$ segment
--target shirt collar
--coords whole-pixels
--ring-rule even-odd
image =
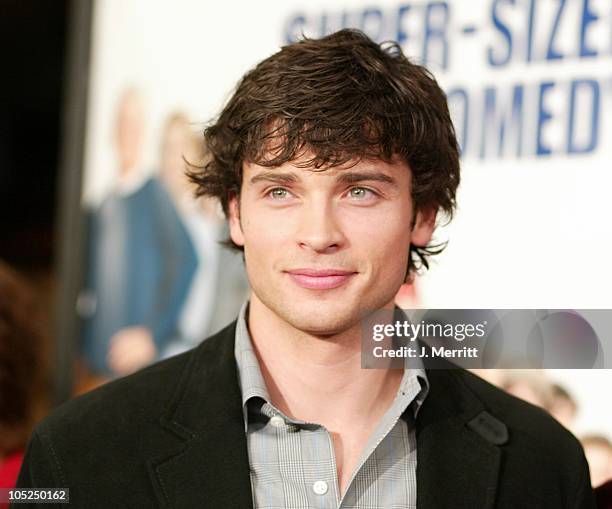
[[[246,301],[242,306],[238,316],[235,337],[235,356],[240,387],[242,395],[242,406],[246,426],[248,419],[248,402],[255,398],[260,398],[266,403],[270,404],[270,397],[254,350],[247,323],[249,301]],[[406,366],[395,401],[403,399],[407,410],[411,405],[413,411],[413,415],[415,419],[429,391],[429,382],[421,359],[415,358],[407,362],[411,367]]]
[[[252,397],[259,397],[269,402],[269,395],[253,346],[247,324],[247,315],[249,302],[247,301],[242,306],[238,317],[235,336],[235,356],[238,370],[239,382],[242,394],[242,404],[243,408]]]

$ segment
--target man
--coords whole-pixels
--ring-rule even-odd
[[[541,410],[513,398],[463,370],[411,369],[361,369],[361,317],[375,310],[393,310],[395,292],[436,249],[430,243],[438,212],[452,214],[459,177],[457,146],[444,95],[429,72],[408,62],[396,45],[383,49],[358,32],[345,30],[319,40],[307,40],[285,47],[249,72],[204,138],[211,160],[193,174],[202,195],[218,196],[230,221],[231,242],[243,251],[252,292],[237,321],[196,348],[64,405],[36,428],[19,482],[21,487],[68,487],[75,507],[354,508],[441,508],[593,507],[588,470],[579,442]]]
[[[85,287],[80,299],[79,309],[83,318],[82,353],[89,372],[94,376],[94,383],[132,373],[157,359],[176,334],[180,315],[198,264],[196,253],[192,241],[167,192],[156,176],[150,175],[142,169],[142,152],[145,136],[145,113],[142,97],[136,90],[130,89],[123,94],[119,101],[116,125],[116,140],[119,169],[114,187],[99,208],[89,216],[88,260]]]

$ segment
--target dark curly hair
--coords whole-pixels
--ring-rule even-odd
[[[300,166],[317,172],[364,158],[378,158],[388,162],[394,157],[402,158],[412,169],[412,196],[416,208],[434,207],[451,218],[455,207],[455,195],[459,180],[459,149],[444,93],[427,69],[410,62],[396,43],[378,45],[360,31],[345,29],[320,39],[306,39],[284,47],[245,74],[219,116],[204,132],[205,162],[200,166],[192,166],[188,176],[198,185],[197,194],[218,197],[227,216],[230,197],[239,195],[242,182],[243,162],[249,162],[269,167],[276,167],[305,155],[312,156]],[[408,274],[421,267],[429,268],[428,256],[442,252],[443,244],[410,247]],[[240,250],[230,239],[225,243]]]

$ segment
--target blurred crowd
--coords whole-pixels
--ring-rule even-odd
[[[479,376],[515,396],[543,409],[570,431],[579,437],[589,464],[592,486],[599,487],[612,479],[612,443],[606,436],[596,434],[582,435],[578,434],[575,425],[580,409],[578,403],[567,388],[551,380],[544,370],[534,369],[480,369],[471,371]]]

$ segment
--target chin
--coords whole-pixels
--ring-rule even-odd
[[[294,304],[285,305],[282,310],[283,318],[295,328],[308,333],[318,335],[329,335],[341,333],[353,327],[361,321],[361,310],[358,298],[344,298],[320,300],[315,297],[311,299],[304,299]]]
[[[359,320],[345,312],[341,314],[327,312],[314,314],[304,314],[301,309],[300,311],[288,317],[287,321],[296,329],[309,334],[320,336],[328,336],[341,333],[349,329],[355,325]]]

